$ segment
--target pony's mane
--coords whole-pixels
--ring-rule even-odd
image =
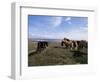
[[[64,40],[71,41],[67,38],[64,38]]]

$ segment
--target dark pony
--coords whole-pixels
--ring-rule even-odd
[[[37,52],[39,52],[43,50],[47,47],[48,47],[48,42],[46,41],[38,41],[37,48]]]

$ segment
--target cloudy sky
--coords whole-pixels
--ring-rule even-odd
[[[57,39],[63,39],[65,37],[70,39],[79,40],[87,40],[88,36],[88,18],[86,17],[80,17],[64,16],[41,16],[33,15],[29,15],[28,18],[28,25],[29,33],[28,31],[29,35],[28,33],[29,38],[42,38]]]

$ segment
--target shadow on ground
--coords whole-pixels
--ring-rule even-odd
[[[80,62],[80,64],[88,64],[88,54],[86,52],[76,51],[70,51],[73,53],[73,57],[75,61]]]

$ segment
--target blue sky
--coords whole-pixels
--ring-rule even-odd
[[[28,18],[28,23],[29,35],[28,33],[29,38],[42,38],[57,39],[63,39],[65,37],[70,39],[79,40],[87,40],[88,38],[88,18],[86,17],[80,17],[64,16],[43,16],[33,15],[29,15]]]

